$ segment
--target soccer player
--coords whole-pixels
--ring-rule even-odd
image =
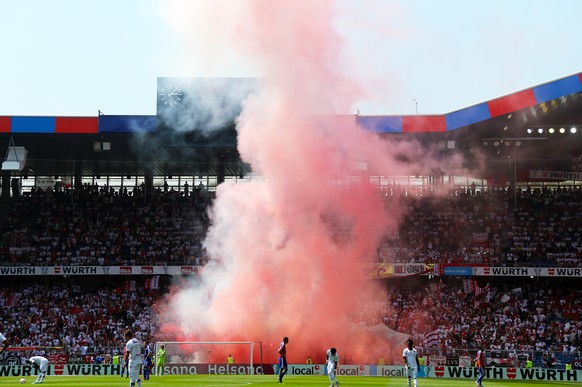
[[[127,353],[127,349],[124,347],[123,351],[124,353],[123,357],[121,357],[121,369],[120,378],[123,378],[124,373],[125,374],[127,379],[129,376],[128,368],[127,366],[127,362],[125,354]]]
[[[156,372],[154,373],[159,376],[164,374],[165,359],[166,355],[165,345],[162,344],[159,349],[157,353],[156,368]]]
[[[327,372],[328,376],[330,380],[330,387],[337,387],[341,383],[337,379],[337,368],[339,361],[339,357],[336,348],[332,348],[328,349],[326,354]]]
[[[34,367],[38,372],[37,379],[31,384],[39,384],[43,383],[44,378],[48,371],[48,366],[49,362],[47,358],[40,356],[34,356],[29,359],[25,361]]]
[[[143,371],[144,380],[149,380],[150,378],[150,374],[153,366],[152,351],[149,343],[148,343],[145,348],[144,356]]]
[[[279,347],[278,354],[279,352],[279,372],[278,383],[282,383],[283,378],[286,374],[288,365],[286,355],[286,345],[287,345],[289,341],[288,337],[284,337]]]
[[[135,387],[136,383],[138,387],[141,387],[141,383],[140,374],[142,363],[142,351],[141,344],[138,339],[132,337],[134,333],[130,330],[125,331],[125,339],[128,340],[126,344],[125,360],[127,365],[130,382],[130,387]]]
[[[408,386],[411,387],[411,378],[414,382],[414,387],[418,387],[417,378],[419,367],[419,361],[416,349],[413,348],[413,340],[408,338],[407,342],[407,347],[403,351],[403,357],[407,373],[408,382]]]
[[[475,359],[474,359],[476,367],[478,368],[478,377],[475,383],[476,383],[478,387],[483,387],[482,385],[482,381],[485,376],[485,358],[484,351],[482,346],[480,346]]]
[[[2,348],[0,350],[0,354],[1,354],[5,351],[6,351],[10,344],[10,343],[9,339],[5,337],[1,332],[0,334],[0,344],[2,344]]]

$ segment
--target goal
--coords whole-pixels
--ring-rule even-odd
[[[256,342],[239,342],[197,341],[195,342],[156,342],[154,354],[154,371],[157,367],[158,353],[163,344],[166,353],[163,373],[168,374],[263,374],[261,356],[261,351],[256,351]],[[261,342],[257,344],[261,348]]]

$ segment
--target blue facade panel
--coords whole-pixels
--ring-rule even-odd
[[[12,117],[11,124],[11,132],[16,133],[55,133],[56,121],[56,117],[20,117],[16,116]]]
[[[369,131],[382,133],[395,132],[403,132],[402,116],[361,116],[357,118],[357,123],[363,128]]]
[[[535,99],[538,104],[564,96],[582,91],[582,84],[579,76],[575,75],[546,84],[538,86],[533,88]]]
[[[477,105],[453,112],[445,115],[446,125],[447,131],[452,130],[469,125],[486,120],[492,117],[487,103],[483,103],[478,105]]]
[[[114,115],[113,116],[107,115],[98,116],[99,122],[99,133],[131,133],[154,132],[157,126],[158,121],[157,116],[136,116]]]

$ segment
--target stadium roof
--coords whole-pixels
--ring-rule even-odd
[[[565,98],[582,92],[582,73],[573,75],[504,96],[442,115],[384,116],[375,116],[361,117],[359,121],[366,129],[378,132],[441,132],[450,131],[486,121],[522,110]]]
[[[236,147],[236,130],[232,126],[205,136],[194,128],[189,131],[176,131],[164,124],[158,116],[100,115],[92,117],[0,116],[0,149],[7,149],[12,137],[16,146],[25,146],[28,151],[27,168],[20,174],[51,175],[71,175],[76,168],[81,168],[83,175],[113,175],[144,174],[147,168],[155,175],[214,175],[221,173],[238,176],[248,168],[240,161]],[[464,152],[467,157],[478,147],[490,152],[492,162],[488,169],[500,168],[497,158],[506,166],[505,154],[518,140],[521,144],[519,159],[546,163],[546,168],[569,170],[568,158],[580,156],[582,138],[582,72],[442,115],[372,116],[355,116],[357,121],[364,129],[379,133],[383,136],[400,135],[419,137],[425,142],[451,143],[456,151]],[[495,143],[504,143],[507,149],[495,148]],[[572,127],[577,128],[577,133],[569,133]],[[561,164],[549,166],[548,162]],[[559,133],[562,127],[565,133]]]

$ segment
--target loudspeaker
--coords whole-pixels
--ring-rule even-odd
[[[24,167],[26,163],[27,151],[25,147],[19,146],[9,146],[6,156],[5,160],[2,164],[2,170],[9,171],[21,171]]]

